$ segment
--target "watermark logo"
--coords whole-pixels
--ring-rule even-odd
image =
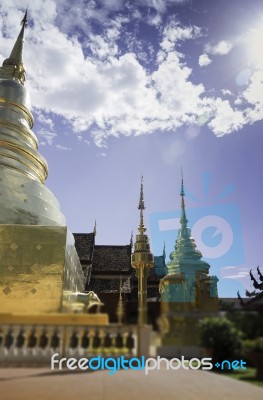
[[[146,360],[144,356],[140,358],[135,357],[131,358],[126,358],[123,356],[115,358],[111,357],[105,358],[100,356],[89,358],[83,357],[78,359],[73,357],[67,358],[66,357],[60,358],[59,353],[54,353],[51,358],[51,370],[59,369],[78,370],[87,371],[88,369],[93,371],[100,370],[108,370],[111,376],[120,370],[143,370],[147,376],[150,371],[157,370],[164,368],[167,370],[177,370],[181,368],[185,370],[211,370],[215,367],[222,370],[240,370],[238,369],[246,370],[246,362],[239,360],[230,361],[226,360],[213,364],[212,358],[195,358],[187,359],[183,356],[180,358],[175,358],[169,359],[158,356],[155,358],[147,358]]]
[[[242,370],[246,370],[246,362],[242,360],[235,360],[231,361],[227,360],[223,360],[221,363],[217,362],[214,365],[217,369],[222,370],[232,370],[236,371],[241,369]]]
[[[116,374],[116,371],[123,369],[124,370],[132,369],[130,370],[141,370],[145,369],[145,357],[143,356],[140,358],[132,357],[134,358],[126,358],[123,356],[115,358],[111,357],[104,358],[100,356],[89,358],[84,357],[78,359],[73,357],[67,358],[66,357],[60,358],[59,353],[54,353],[51,358],[51,370],[57,369],[61,370],[65,368],[69,370],[76,370],[78,369],[83,371],[90,370],[94,371],[99,370],[108,370],[110,375]]]

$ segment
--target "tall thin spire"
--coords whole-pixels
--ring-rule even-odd
[[[119,294],[119,298],[122,299],[122,274],[120,278]]]
[[[123,319],[124,313],[124,307],[122,295],[122,288],[123,290],[122,281],[122,275],[120,278],[119,299],[119,301],[118,301],[116,313],[117,315],[118,323],[121,324]]]
[[[147,321],[147,278],[149,273],[149,269],[152,268],[154,263],[153,256],[150,250],[149,240],[146,231],[143,220],[143,210],[145,209],[143,187],[143,177],[141,177],[141,183],[139,204],[138,208],[140,211],[140,223],[138,229],[138,233],[136,236],[136,240],[134,244],[134,249],[131,255],[131,263],[132,267],[136,269],[136,276],[138,279],[138,325],[144,325]],[[139,350],[138,351],[140,355],[141,347],[139,340],[138,346]]]
[[[132,229],[130,240],[131,251],[132,251],[133,245],[133,231]]]
[[[26,10],[25,14],[21,22],[22,27],[13,48],[9,57],[4,60],[2,68],[0,70],[0,77],[14,79],[18,81],[23,84],[25,80],[25,74],[26,72],[25,67],[23,64],[23,55],[24,33],[25,29],[28,24],[28,20],[27,15],[28,11]]]
[[[181,168],[181,194],[180,192],[181,198],[181,215],[180,222],[182,226],[182,227],[186,227],[188,222],[187,218],[186,217],[185,207],[184,196],[185,195],[184,188],[183,171],[182,166]]]
[[[140,211],[140,224],[138,229],[141,234],[143,234],[146,230],[146,228],[144,226],[143,215],[143,211],[145,208],[144,200],[143,183],[143,176],[141,176],[141,183],[140,196],[138,208]]]
[[[97,223],[95,218],[95,221],[93,231],[94,236],[96,236],[97,230]]]

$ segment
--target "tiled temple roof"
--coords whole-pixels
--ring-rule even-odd
[[[94,243],[95,237],[94,233],[74,233],[75,242],[75,246],[81,262],[91,262],[93,254]]]
[[[112,279],[114,278],[108,279],[101,279],[91,278],[88,288],[88,290],[92,290],[96,293],[119,293],[120,291],[120,279]],[[122,281],[122,288],[121,292],[124,293],[130,293],[131,291],[131,287],[130,278],[129,278]]]
[[[94,249],[92,267],[92,273],[103,272],[132,272],[131,261],[131,245],[95,245]]]

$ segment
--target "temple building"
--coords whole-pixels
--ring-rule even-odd
[[[136,322],[138,317],[138,280],[131,261],[133,247],[138,245],[133,244],[133,234],[129,243],[125,245],[99,245],[95,243],[96,233],[96,222],[92,233],[74,233],[75,244],[80,260],[85,278],[85,289],[97,293],[103,304],[103,309],[110,317],[110,322],[116,322],[116,309],[118,305],[120,291],[121,291],[123,303],[126,310],[123,321],[132,323]],[[165,257],[165,247],[162,255],[153,257],[153,267],[148,270],[147,285],[148,319],[153,325],[160,313],[160,304],[159,283],[161,278],[166,274]],[[141,192],[140,196],[143,196],[143,189],[141,186]],[[142,199],[139,204],[144,204]]]
[[[184,195],[184,185],[182,176],[181,191],[181,208],[180,227],[174,249],[170,255],[170,260],[167,264],[168,273],[160,281],[161,305],[161,316],[159,320],[159,324],[163,335],[163,345],[175,345],[183,351],[187,352],[186,346],[193,349],[199,344],[198,325],[199,319],[213,314],[217,311],[218,303],[217,283],[219,279],[215,276],[209,276],[210,265],[202,259],[202,254],[196,247],[195,240],[191,236],[191,232],[186,215]]]
[[[133,322],[137,321],[137,312],[138,280],[135,275],[135,271],[132,267],[131,262],[131,257],[133,246],[133,242],[132,237],[128,244],[124,245],[96,245],[96,230],[90,233],[74,233],[75,243],[85,277],[85,290],[96,292],[103,304],[102,310],[109,314],[110,322],[116,322],[116,308],[119,300],[120,286],[124,304],[126,311],[124,318],[124,322]],[[160,279],[166,274],[165,257],[165,249],[162,255],[158,256],[154,256],[154,268],[150,269],[147,282],[148,300],[148,320],[154,324],[160,312],[160,298],[159,287]]]

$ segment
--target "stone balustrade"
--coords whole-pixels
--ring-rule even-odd
[[[27,325],[7,325],[0,325],[0,365],[33,365],[49,365],[52,354],[59,353],[59,357],[89,357],[99,355],[109,357],[124,355],[132,357],[137,354],[138,344],[138,327],[133,325],[120,325],[114,324],[102,326],[57,326],[45,325],[41,326]]]

